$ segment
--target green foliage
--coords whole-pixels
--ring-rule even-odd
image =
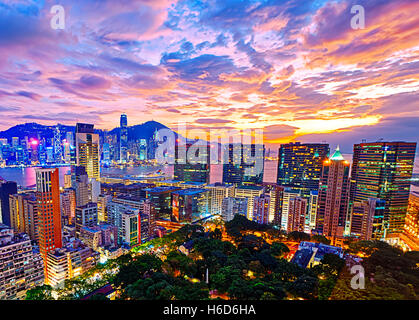
[[[26,294],[25,300],[55,300],[52,296],[52,287],[48,285],[44,285],[42,286],[37,286],[27,291]]]
[[[282,257],[291,250],[283,243],[281,242],[273,242],[271,246],[271,251],[273,256],[278,257]]]
[[[322,235],[314,235],[312,236],[311,237],[311,241],[324,244],[329,245],[330,245],[331,241],[324,236]]]
[[[310,235],[303,232],[293,231],[294,232],[290,232],[287,236],[288,240],[295,241],[299,241],[297,242],[304,241],[309,241],[310,239]]]

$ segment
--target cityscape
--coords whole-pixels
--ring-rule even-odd
[[[0,300],[70,300],[96,301],[163,300],[261,301],[260,300],[419,300],[418,2],[403,0],[391,7],[379,1],[363,1],[351,12],[352,1],[122,1],[119,6],[111,1],[61,4],[37,1],[0,1],[0,25],[11,25],[11,34],[0,31],[0,47],[8,59],[0,63]],[[371,48],[346,49],[344,39],[362,39],[364,47],[370,46],[366,35],[373,37],[382,29],[388,38],[397,32],[396,46],[372,40]],[[356,13],[371,12],[371,26],[354,28],[351,19]],[[386,28],[386,20],[403,13],[406,22],[391,32]],[[345,29],[344,35],[331,35],[325,19],[337,15],[333,27]],[[357,62],[359,52],[366,50],[363,62]],[[256,313],[252,305],[245,307],[246,314]],[[163,314],[176,314],[171,305]],[[133,2],[141,9],[137,15]]]

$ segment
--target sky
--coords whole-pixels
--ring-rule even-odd
[[[289,141],[328,142],[333,147],[339,145],[343,153],[351,153],[353,144],[364,140],[419,141],[419,0],[343,0],[339,1],[307,0],[194,0],[104,0],[0,1],[0,131],[25,121],[51,125],[58,123],[73,125],[77,122],[94,123],[96,128],[111,129],[119,125],[119,115],[125,112],[130,126],[154,119],[176,130],[178,121],[186,123],[188,129],[228,131],[249,128],[263,129],[265,142],[272,146]],[[62,31],[51,28],[51,6],[61,4],[65,11],[65,27]],[[365,29],[351,29],[352,5],[362,5],[365,9]]]

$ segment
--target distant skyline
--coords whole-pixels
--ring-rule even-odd
[[[154,119],[176,131],[177,121],[186,121],[188,128],[205,129],[264,128],[266,143],[270,145],[291,141],[314,142],[326,141],[333,148],[339,144],[344,153],[352,153],[352,145],[362,140],[419,141],[419,16],[411,13],[419,11],[419,2],[415,0],[384,1],[380,0],[301,1],[211,0],[206,1],[166,0],[70,0],[59,1],[65,10],[65,30],[52,30],[50,9],[57,1],[0,0],[0,131],[24,122],[73,125],[77,122],[94,123],[96,128],[109,129],[119,126],[119,115],[126,112],[129,126]],[[350,27],[351,8],[354,3],[365,7],[367,28],[355,31]]]

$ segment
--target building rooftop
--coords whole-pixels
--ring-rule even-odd
[[[262,186],[250,185],[242,185],[237,188],[237,189],[252,190],[259,191],[263,189],[263,187]]]
[[[178,187],[168,186],[161,186],[159,187],[148,188],[144,189],[144,190],[151,193],[161,193],[173,191],[178,190],[180,189]]]
[[[209,191],[205,189],[193,188],[187,188],[189,189],[185,189],[172,192],[175,194],[182,195],[193,195],[201,193],[207,192]]]

